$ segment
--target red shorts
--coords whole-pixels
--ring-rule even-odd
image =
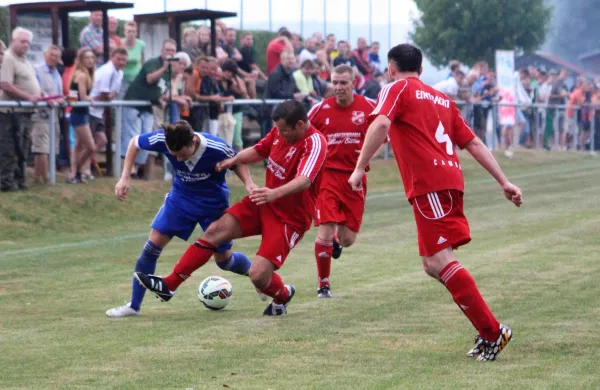
[[[449,247],[456,249],[460,246],[464,245],[471,241],[469,225],[467,220],[463,212],[463,193],[457,190],[444,190],[418,196],[411,200],[417,226],[419,253],[420,256],[431,256]]]
[[[336,223],[345,225],[354,232],[359,233],[365,206],[365,201],[367,189],[367,183],[366,176],[363,177],[363,192],[354,192],[348,183],[349,176],[351,175],[345,172],[328,170],[324,172],[320,185],[319,191],[316,203],[315,218],[315,226],[327,223]]]
[[[246,196],[239,202],[230,207],[226,212],[234,216],[239,222],[244,237],[254,236],[260,234],[262,238],[260,246],[256,254],[267,259],[274,264],[277,269],[282,266],[291,250],[303,237],[304,232],[298,228],[280,222],[270,208],[266,205],[257,206]]]

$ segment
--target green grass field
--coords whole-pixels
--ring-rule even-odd
[[[113,320],[104,316],[105,310],[129,300],[132,268],[146,238],[152,218],[160,206],[168,185],[162,181],[134,182],[130,200],[121,203],[113,199],[113,179],[102,179],[90,185],[35,188],[28,192],[0,195],[0,388],[253,389],[369,389],[432,388],[563,389],[600,388],[598,357],[600,346],[600,240],[600,172],[598,159],[573,153],[546,154],[521,151],[511,160],[500,158],[505,171],[524,192],[525,205],[519,210],[504,199],[497,185],[465,155],[462,160],[466,179],[465,211],[471,223],[473,242],[456,253],[460,261],[469,269],[499,320],[512,326],[515,338],[495,363],[479,363],[464,356],[476,334],[443,287],[422,273],[412,212],[403,194],[395,163],[378,161],[370,174],[369,197],[362,231],[355,245],[332,264],[333,300],[316,299],[316,270],[313,252],[315,229],[311,230],[289,257],[281,273],[285,282],[295,284],[298,293],[283,318],[263,318],[263,306],[247,278],[223,272],[210,262],[183,285],[170,303],[162,303],[148,295],[140,317]],[[222,312],[207,311],[196,299],[198,283],[208,275],[224,275],[234,286],[233,302]],[[163,253],[156,273],[167,274],[188,244],[176,239]],[[258,245],[257,237],[236,241],[234,248],[253,255]],[[242,189],[232,177],[232,202],[242,197]],[[263,169],[254,169],[258,181],[262,181]]]

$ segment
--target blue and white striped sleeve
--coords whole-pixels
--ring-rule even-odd
[[[135,137],[135,141],[136,145],[139,149],[164,153],[168,153],[166,146],[164,131],[160,130],[154,132],[142,134],[142,135]]]
[[[219,152],[223,156],[223,160],[234,157],[237,153],[232,147],[228,145],[223,141],[219,139],[212,139],[207,137],[207,147],[215,150]]]

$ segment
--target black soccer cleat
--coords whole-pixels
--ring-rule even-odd
[[[494,361],[500,353],[512,339],[512,329],[505,325],[500,324],[500,334],[497,340],[493,342],[484,340],[484,350],[481,354],[477,359],[479,361]]]
[[[477,357],[483,353],[484,349],[484,341],[478,334],[475,338],[475,345],[467,354],[468,357]]]
[[[295,287],[292,285],[285,285],[289,292],[289,296],[287,301],[283,304],[276,304],[273,300],[265,309],[262,315],[271,316],[279,316],[287,313],[287,306],[292,299],[295,294]]]
[[[343,247],[334,239],[333,241],[332,256],[333,259],[337,259],[341,256]]]
[[[320,288],[319,287],[317,297],[320,298],[331,298],[332,296],[330,286],[324,286]]]
[[[147,275],[140,272],[134,272],[134,276],[138,281],[141,285],[151,292],[155,294],[161,301],[166,302],[170,300],[175,294],[175,292],[170,291],[162,277],[153,275]]]

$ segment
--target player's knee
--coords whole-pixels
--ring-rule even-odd
[[[435,260],[430,257],[423,257],[422,260],[423,268],[426,274],[435,279],[438,279],[439,277],[440,270],[435,261]]]
[[[253,261],[248,274],[250,279],[256,288],[262,289],[266,288],[269,282],[270,277],[270,273],[268,272],[268,268],[263,266],[261,262],[257,262]]]
[[[217,246],[228,240],[229,233],[227,230],[227,226],[220,221],[222,220],[217,220],[209,225],[209,227],[205,231],[203,235],[203,239]]]
[[[356,235],[354,234],[344,234],[346,235],[341,235],[338,237],[339,241],[339,244],[343,247],[347,248],[353,245],[356,239]]]

